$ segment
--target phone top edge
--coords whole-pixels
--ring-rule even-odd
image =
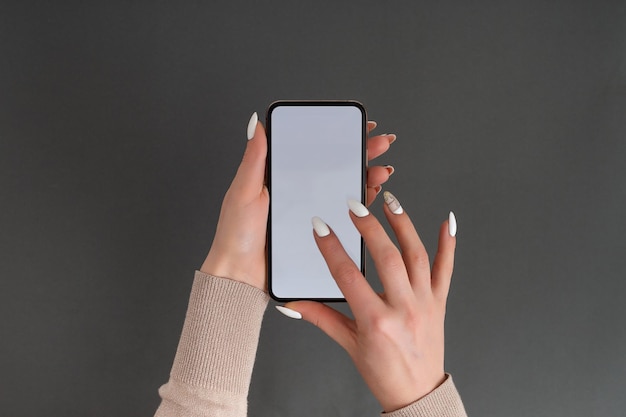
[[[364,115],[366,114],[366,110],[364,105],[360,102],[356,100],[347,100],[277,100],[271,103],[268,107],[267,111],[268,115],[277,107],[284,106],[353,106],[359,108]]]
[[[361,113],[364,128],[363,135],[363,140],[366,140],[368,133],[366,128],[368,119],[367,115],[367,111],[364,105],[360,101],[349,99],[345,100],[278,100],[274,101],[268,106],[265,117],[265,126],[267,130],[268,140],[271,133],[271,114],[277,107],[286,106],[291,106],[295,107],[302,106],[350,106],[358,108]]]

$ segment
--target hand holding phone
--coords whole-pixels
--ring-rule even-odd
[[[222,203],[219,219],[211,248],[199,271],[209,274],[240,281],[267,291],[267,259],[266,254],[268,215],[270,196],[265,184],[267,148],[266,131],[254,112],[247,125],[248,139],[246,150],[242,161]],[[367,169],[368,205],[373,200],[380,187],[389,177],[389,170],[382,166],[372,166]],[[389,148],[391,142],[395,139],[395,135],[377,135],[369,138],[367,142],[367,153],[370,160],[384,154]],[[367,122],[368,133],[376,127],[376,122]]]

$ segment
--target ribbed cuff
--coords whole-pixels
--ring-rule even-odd
[[[262,319],[269,300],[267,294],[258,288],[233,280],[212,276],[196,271],[185,322],[171,373],[173,379],[193,386],[204,387],[226,392],[247,394],[255,359]]]
[[[452,379],[451,375],[447,374],[446,379],[440,386],[424,397],[405,407],[390,413],[383,413],[382,416],[387,417],[467,417],[462,401]]]

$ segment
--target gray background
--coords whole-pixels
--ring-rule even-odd
[[[160,2],[0,2],[0,414],[14,416],[152,415],[158,403],[157,387],[166,381],[181,327],[194,268],[200,265],[211,242],[221,200],[244,149],[248,117],[276,99],[350,98],[362,101],[380,129],[399,135],[393,149],[379,161],[395,165],[396,173],[385,188],[395,192],[412,215],[427,244],[433,250],[439,222],[453,209],[459,220],[458,255],[447,320],[447,368],[454,376],[471,416],[623,416],[626,373],[624,207],[626,200],[626,8],[623,2],[595,1],[384,2],[380,1]],[[375,416],[380,409],[339,347],[308,323],[289,321],[271,309],[266,314],[250,398],[250,416]]]

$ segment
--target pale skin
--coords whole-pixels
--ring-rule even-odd
[[[444,322],[446,302],[453,269],[456,238],[449,233],[448,220],[441,225],[438,250],[431,268],[427,253],[407,213],[395,214],[384,204],[384,213],[396,236],[400,247],[396,247],[372,213],[361,217],[349,214],[355,226],[362,235],[384,286],[384,294],[374,292],[332,231],[328,236],[320,237],[314,231],[313,236],[353,314],[354,320],[324,304],[310,301],[289,302],[285,307],[300,313],[303,319],[317,326],[347,351],[370,389],[386,412],[397,410],[425,396],[444,381]],[[237,174],[224,198],[214,241],[201,271],[212,275],[231,278],[267,290],[265,242],[269,202],[269,193],[264,183],[267,141],[263,125],[257,123],[253,138],[249,141]],[[392,171],[384,166],[368,167],[367,184],[367,204],[371,204]],[[374,159],[388,150],[395,137],[391,135],[370,136],[367,143],[368,159]],[[368,122],[368,131],[374,130],[376,123]]]

